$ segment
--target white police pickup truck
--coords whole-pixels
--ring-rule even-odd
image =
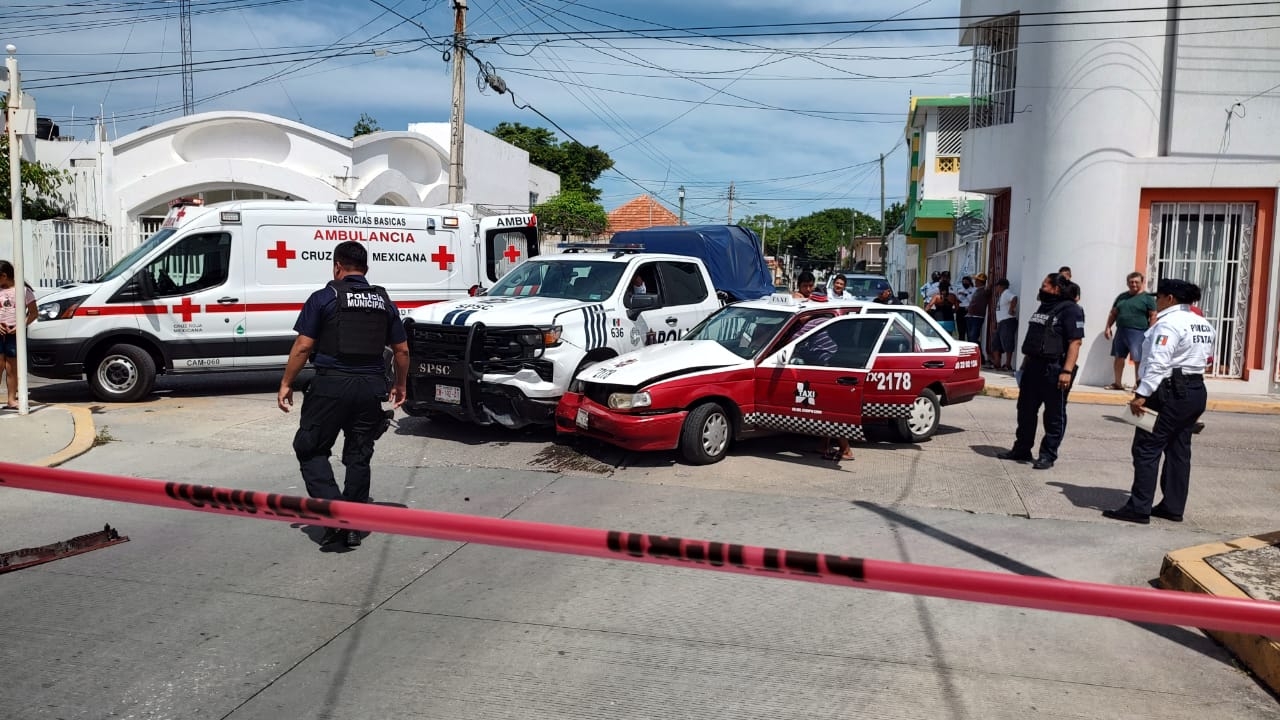
[[[579,246],[557,255],[541,255],[516,266],[481,297],[417,308],[406,319],[410,350],[410,374],[405,412],[417,416],[443,415],[476,423],[513,427],[553,423],[556,404],[574,377],[586,367],[641,347],[677,340],[726,302],[760,298],[773,292],[759,237],[738,225],[656,227],[616,233],[608,246]]]

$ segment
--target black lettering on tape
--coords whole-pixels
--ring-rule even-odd
[[[633,557],[639,558],[644,556],[643,549],[643,536],[638,533],[627,533],[627,553]]]
[[[684,554],[685,559],[697,563],[701,564],[706,562],[706,546],[704,542],[700,541],[685,541]]]
[[[764,569],[768,571],[781,571],[781,566],[779,560],[779,550],[775,548],[764,548],[763,553],[763,561]]]
[[[865,577],[862,559],[827,554],[823,556],[827,570],[831,573],[845,577],[856,582],[865,582]]]
[[[685,558],[682,552],[682,547],[683,539],[676,537],[667,537],[655,535],[648,535],[648,553],[651,557],[660,558],[664,557],[683,560]]]
[[[717,567],[723,566],[725,561],[724,544],[720,542],[710,542],[707,547],[708,551],[708,559],[711,565]]]
[[[728,547],[728,553],[729,563],[741,568],[747,567],[744,560],[744,547],[739,544],[730,544]]]
[[[818,555],[810,552],[794,551],[786,551],[784,561],[787,569],[795,573],[815,576],[819,575],[819,564]]]
[[[611,530],[607,532],[606,544],[608,549],[612,552],[618,553],[622,552],[622,548],[621,533],[618,531],[613,531]]]

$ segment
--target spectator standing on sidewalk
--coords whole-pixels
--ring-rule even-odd
[[[5,409],[18,409],[17,346],[17,337],[18,307],[25,307],[24,317],[25,324],[29,326],[37,317],[36,297],[32,288],[27,286],[23,295],[24,300],[20,302],[14,279],[15,269],[9,261],[0,261],[0,357],[3,361],[2,369],[5,375],[7,397]]]
[[[1152,515],[1176,522],[1182,521],[1189,489],[1192,435],[1197,421],[1208,405],[1203,373],[1214,352],[1216,333],[1207,321],[1189,309],[1201,297],[1200,287],[1182,280],[1166,278],[1159,281],[1156,295],[1157,321],[1146,331],[1139,382],[1128,410],[1139,417],[1149,409],[1159,412],[1151,432],[1136,427],[1131,449],[1133,459],[1134,477],[1129,500],[1120,508],[1102,512],[1108,518],[1146,524]],[[1153,505],[1157,479],[1163,497],[1160,503]]]
[[[996,295],[994,319],[996,323],[996,335],[994,345],[990,352],[991,362],[996,370],[1012,371],[1012,363],[1017,349],[1016,340],[1017,332],[1018,298],[1011,289],[1009,281],[1004,277],[996,281],[995,290]]]
[[[987,276],[983,273],[978,273],[973,276],[974,287],[966,308],[965,321],[966,326],[965,337],[968,341],[978,344],[980,348],[980,355],[985,365],[990,354],[986,350],[983,335],[983,329],[990,304],[991,293],[986,283]]]
[[[1115,390],[1125,390],[1122,381],[1126,360],[1131,357],[1136,367],[1135,373],[1141,374],[1140,366],[1143,358],[1144,334],[1155,323],[1157,311],[1155,298],[1143,290],[1145,282],[1143,274],[1133,271],[1126,277],[1127,291],[1117,296],[1107,318],[1104,336],[1112,341],[1111,350],[1114,380],[1106,389]]]
[[[972,277],[966,275],[961,278],[961,287],[952,289],[959,303],[956,313],[957,333],[957,338],[966,341],[972,341],[967,332],[967,310],[975,290]]]

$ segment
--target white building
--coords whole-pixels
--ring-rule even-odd
[[[117,257],[158,228],[173,198],[199,196],[207,203],[236,199],[289,199],[327,203],[342,200],[405,206],[437,206],[447,203],[449,123],[416,123],[403,132],[384,131],[349,139],[275,116],[244,112],[210,112],[174,119],[113,140],[37,140],[35,158],[70,172],[68,215],[91,222],[53,224],[55,237],[36,237],[30,278],[83,279],[97,262],[81,245],[111,240],[108,256]],[[463,201],[503,211],[520,211],[559,192],[559,176],[530,164],[526,152],[469,125],[465,128]]]
[[[1280,30],[1270,18],[1275,6],[1226,2],[1196,9],[1176,0],[1156,4],[1161,10],[1124,11],[1108,0],[962,0],[960,43],[974,48],[971,129],[965,134],[959,187],[990,194],[988,275],[1007,275],[1028,309],[1045,274],[1072,265],[1088,320],[1082,381],[1099,385],[1111,380],[1110,344],[1103,338],[1104,320],[1129,271],[1143,271],[1151,288],[1160,277],[1182,277],[1203,288],[1202,308],[1220,334],[1210,392],[1274,393],[1280,390],[1277,358],[1276,199],[1280,173]]]

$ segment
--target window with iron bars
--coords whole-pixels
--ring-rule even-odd
[[[960,158],[952,156],[940,156],[935,159],[935,171],[940,174],[958,173],[960,169]]]
[[[970,108],[970,127],[977,128],[1012,123],[1014,114],[1014,96],[1016,77],[1018,17],[1016,13],[992,19],[974,26],[974,53]]]

